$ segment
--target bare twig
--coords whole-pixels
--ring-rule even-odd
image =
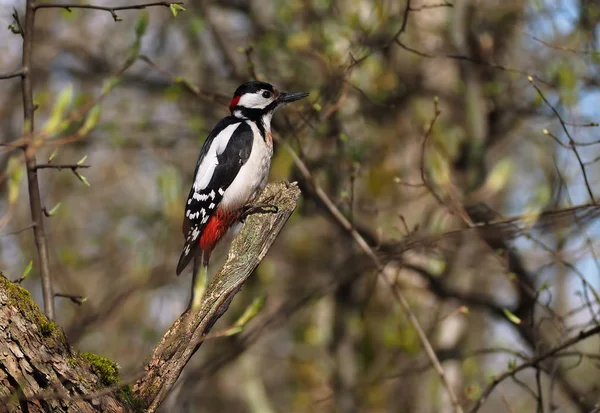
[[[32,224],[14,231],[9,232],[2,234],[0,234],[0,237],[11,236],[19,234],[33,228],[36,225],[32,223]]]
[[[393,37],[382,46],[381,49],[386,49],[390,47],[394,42],[397,42],[401,35],[405,32],[408,22],[408,17],[411,10],[411,0],[407,0],[405,8],[403,14],[402,22],[400,27]],[[355,66],[363,62],[374,53],[374,49],[365,54],[365,55],[358,59],[351,59],[353,60],[347,69],[351,69]]]
[[[432,54],[420,51],[406,45],[399,40],[394,42],[403,49],[409,52],[425,58],[435,59],[436,58],[456,60],[469,62],[478,65],[488,67],[502,71],[518,74],[529,77],[532,77],[539,82],[548,86],[552,86],[552,84],[537,75],[533,75],[526,71],[508,67],[504,65],[479,59],[464,55],[450,54]]]
[[[92,165],[84,164],[38,164],[40,165],[36,165],[36,169],[52,169],[61,170],[65,169],[76,170],[82,168],[90,168],[91,166]]]
[[[560,345],[553,348],[545,353],[533,358],[494,378],[490,384],[484,389],[480,396],[476,401],[469,413],[476,413],[481,407],[497,385],[509,377],[514,377],[519,372],[528,368],[535,367],[541,362],[555,355],[565,349],[587,338],[600,333],[600,325],[586,331],[581,331],[578,335],[567,340]]]
[[[74,303],[80,306],[81,305],[86,301],[87,301],[87,297],[79,295],[70,294],[64,293],[55,293],[54,297],[57,297],[66,298],[70,300]]]
[[[260,80],[256,72],[256,70],[254,62],[252,56],[254,50],[254,46],[253,45],[249,45],[248,47],[244,49],[245,57],[246,55],[247,63],[248,73],[252,79],[259,80]]]
[[[446,7],[451,8],[455,6],[451,3],[447,1],[444,1],[439,3],[422,5],[423,6],[411,7],[410,10],[412,12],[416,12],[424,10],[439,8],[444,8]]]
[[[82,9],[89,9],[109,12],[112,16],[115,22],[123,20],[116,14],[117,11],[143,9],[149,7],[160,6],[169,7],[173,4],[182,5],[182,2],[174,2],[160,1],[158,2],[154,2],[138,4],[126,6],[109,7],[85,4],[75,4],[71,3],[67,4],[45,3],[34,4],[33,9],[34,11],[39,9],[50,8],[61,8],[71,12],[71,9],[77,8]]]
[[[570,133],[565,122],[562,118],[557,109],[550,103],[541,90],[535,83],[533,77],[530,76],[528,79],[546,105],[550,108],[561,124],[562,128],[569,140],[569,146],[572,150],[576,157],[582,171],[587,191],[593,203],[595,203],[595,199],[588,178],[585,167],[578,150],[577,151],[576,143]]]
[[[595,56],[600,55],[600,52],[592,51],[581,50],[577,50],[563,46],[558,45],[554,45],[528,33],[522,32],[533,40],[549,48],[570,53],[578,55],[590,55]]]
[[[421,146],[420,167],[420,171],[422,183],[436,199],[440,205],[445,206],[445,204],[436,192],[430,183],[427,176],[426,167],[426,158],[427,146],[431,133],[436,122],[438,118],[441,113],[438,106],[438,101],[436,97],[434,100],[434,114],[433,118],[430,122],[424,135]]]
[[[8,79],[12,78],[21,77],[24,75],[24,71],[22,68],[15,71],[3,74],[0,74],[0,80],[4,79]]]

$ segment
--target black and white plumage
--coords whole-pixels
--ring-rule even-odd
[[[204,268],[208,265],[210,254],[215,245],[233,223],[238,220],[242,209],[256,198],[267,182],[273,150],[271,131],[271,119],[276,110],[285,104],[306,97],[308,93],[286,93],[280,92],[268,83],[254,81],[243,84],[236,90],[229,107],[231,114],[219,121],[207,138],[200,152],[194,175],[194,181],[186,203],[183,227],[185,242],[177,267],[177,275],[181,273],[193,258],[198,258],[202,253]]]

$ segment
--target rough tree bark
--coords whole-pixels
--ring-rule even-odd
[[[85,355],[77,352],[71,348],[61,330],[43,315],[27,291],[0,275],[0,412],[80,412],[84,413],[101,411],[122,412],[127,411],[125,405],[118,397],[107,395],[85,400],[77,396],[93,394],[107,384],[107,378],[99,371],[95,373]],[[66,395],[63,399],[49,396]]]
[[[277,206],[278,212],[250,215],[240,232],[233,241],[226,263],[209,285],[201,305],[197,310],[183,314],[171,327],[154,350],[144,376],[132,387],[118,384],[118,373],[116,365],[108,360],[88,353],[82,353],[70,347],[61,329],[42,314],[27,291],[0,275],[0,412],[125,412],[140,411],[153,412],[165,398],[186,365],[216,321],[224,314],[233,298],[266,254],[297,205],[300,192],[296,184],[279,183],[267,185],[257,202]]]

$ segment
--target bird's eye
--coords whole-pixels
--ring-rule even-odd
[[[262,96],[267,99],[271,97],[272,95],[273,94],[269,91],[266,91],[262,93]]]

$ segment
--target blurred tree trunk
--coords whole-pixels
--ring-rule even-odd
[[[335,397],[335,412],[340,413],[356,413],[358,409],[358,394],[357,390],[358,372],[356,348],[358,339],[357,334],[352,328],[352,324],[356,324],[356,319],[359,315],[358,310],[357,290],[359,286],[356,279],[352,279],[347,282],[341,284],[334,294],[334,312],[330,348],[331,356],[334,361],[331,379],[331,384]],[[348,202],[345,209],[346,214],[353,222],[353,204],[354,178],[347,179],[355,172],[349,172],[350,167],[345,166],[331,172],[331,193],[340,194],[346,187],[348,192]],[[337,165],[344,165],[346,161],[346,149],[343,142],[339,137],[342,129],[337,112],[331,118],[328,124],[328,132],[335,145],[335,160]],[[341,250],[351,254],[354,249],[354,241],[348,237],[342,237],[340,244]],[[339,254],[345,260],[345,255]],[[341,265],[335,261],[334,265]]]
[[[335,408],[337,413],[354,413],[358,411],[357,406],[357,393],[356,389],[357,383],[356,348],[356,337],[351,330],[350,325],[353,317],[356,317],[356,305],[352,297],[354,288],[358,285],[352,282],[342,285],[335,293],[335,307],[333,325],[333,335],[331,345],[332,356],[335,361],[331,379],[333,388],[335,395]]]
[[[118,380],[116,365],[108,360],[97,357],[90,363],[87,357],[72,350],[60,328],[45,317],[33,302],[29,293],[0,274],[0,346],[0,412],[26,412],[30,413],[43,412],[126,412],[130,410],[125,403],[113,394],[98,393],[101,388],[114,384]],[[61,395],[61,399],[48,397],[40,398],[40,394]],[[98,397],[91,398],[97,393]]]

